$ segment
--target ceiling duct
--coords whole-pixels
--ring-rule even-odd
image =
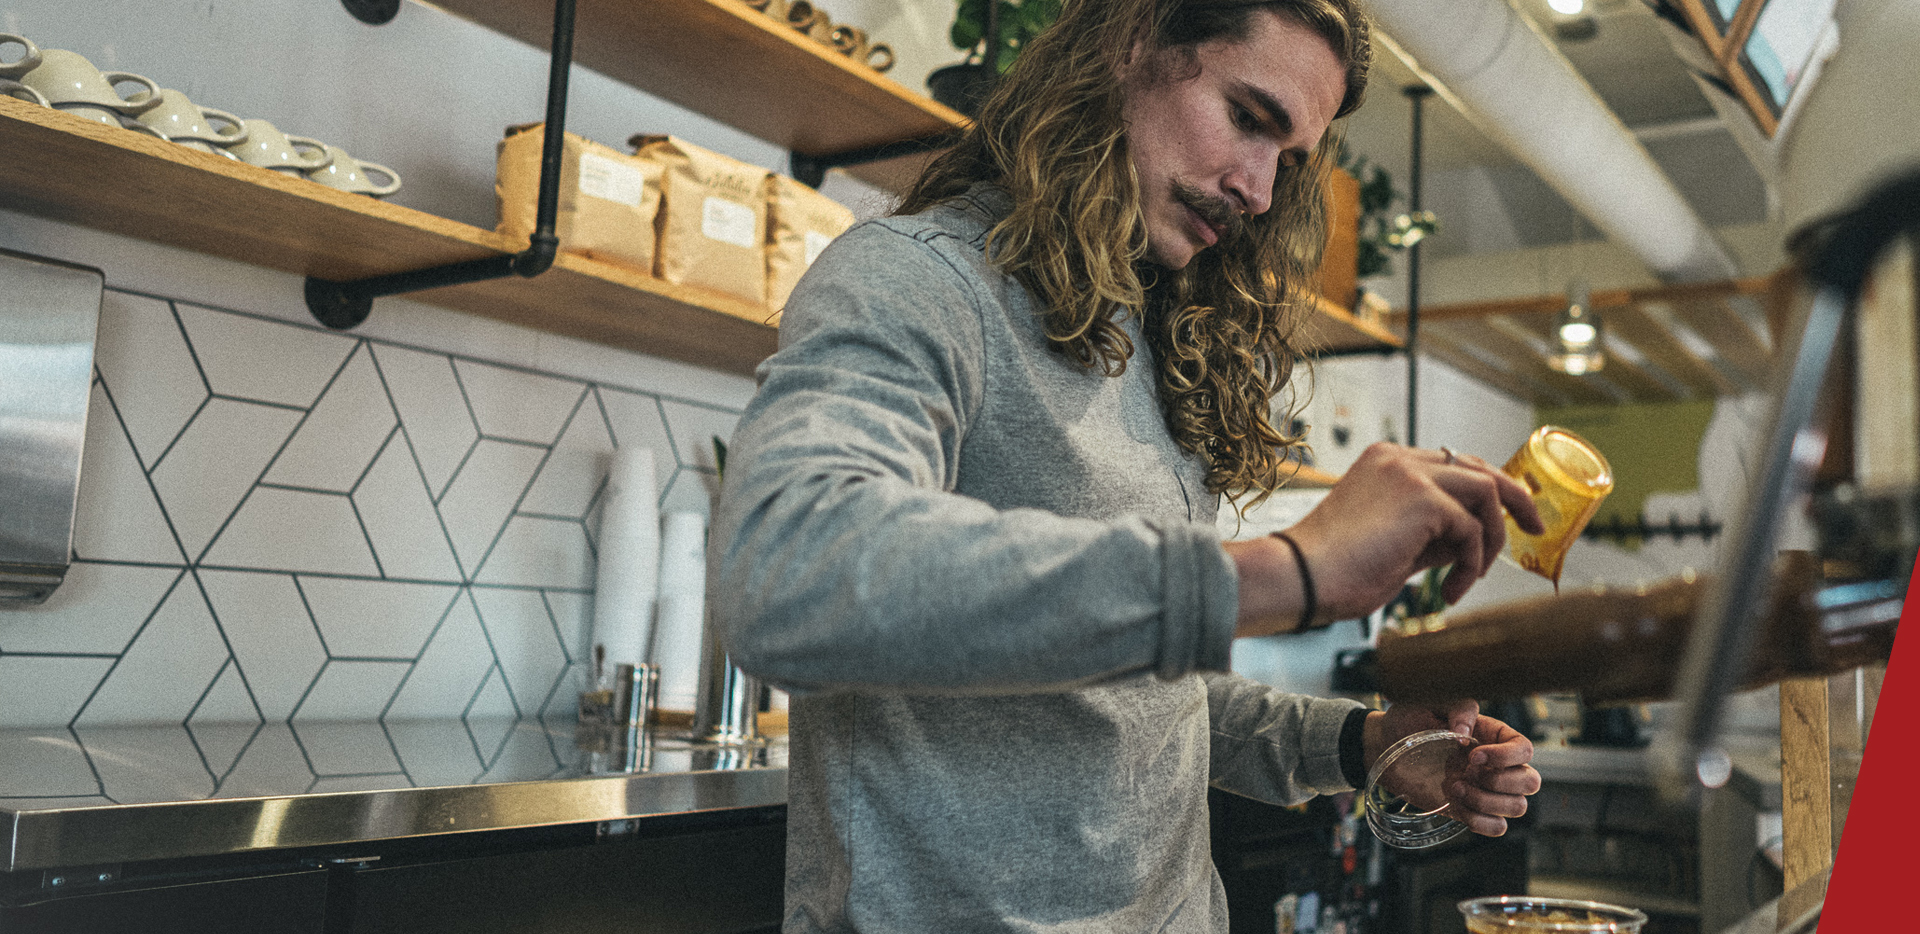
[[[1371,0],[1368,6],[1380,28],[1486,133],[1525,164],[1612,240],[1628,249],[1665,281],[1672,283],[1729,279],[1739,274],[1735,263],[1642,145],[1532,23],[1504,0]]]

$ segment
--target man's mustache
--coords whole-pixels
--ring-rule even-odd
[[[1186,182],[1174,182],[1171,190],[1177,200],[1192,210],[1208,223],[1218,229],[1223,240],[1239,234],[1244,222],[1244,214],[1234,209],[1226,199],[1206,192]]]

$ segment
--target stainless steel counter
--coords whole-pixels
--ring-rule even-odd
[[[661,815],[778,805],[786,802],[785,745],[780,742],[746,753],[656,738],[646,772],[597,774],[573,740],[573,723],[525,720],[207,725],[0,731],[0,871],[34,870],[562,824],[626,820]]]

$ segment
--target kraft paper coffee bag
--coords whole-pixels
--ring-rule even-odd
[[[669,136],[636,135],[629,140],[639,158],[662,167],[662,207],[657,225],[656,275],[668,282],[714,289],[760,305],[767,301],[764,245],[767,217],[764,187],[770,172]]]
[[[777,314],[784,306],[792,290],[802,275],[828,243],[852,226],[856,218],[851,210],[803,183],[781,175],[770,175],[768,181],[769,233],[766,250],[769,307]]]
[[[657,216],[660,203],[661,167],[570,133],[564,135],[555,228],[561,249],[653,275]],[[525,241],[535,228],[545,130],[540,123],[511,127],[498,148],[496,192],[499,205],[499,233]]]

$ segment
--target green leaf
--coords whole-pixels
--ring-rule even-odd
[[[724,478],[728,449],[724,441],[717,435],[712,437],[712,442],[714,449],[717,476]]]
[[[988,0],[960,0],[949,38],[954,47],[962,51],[972,51],[984,38],[986,13]]]

